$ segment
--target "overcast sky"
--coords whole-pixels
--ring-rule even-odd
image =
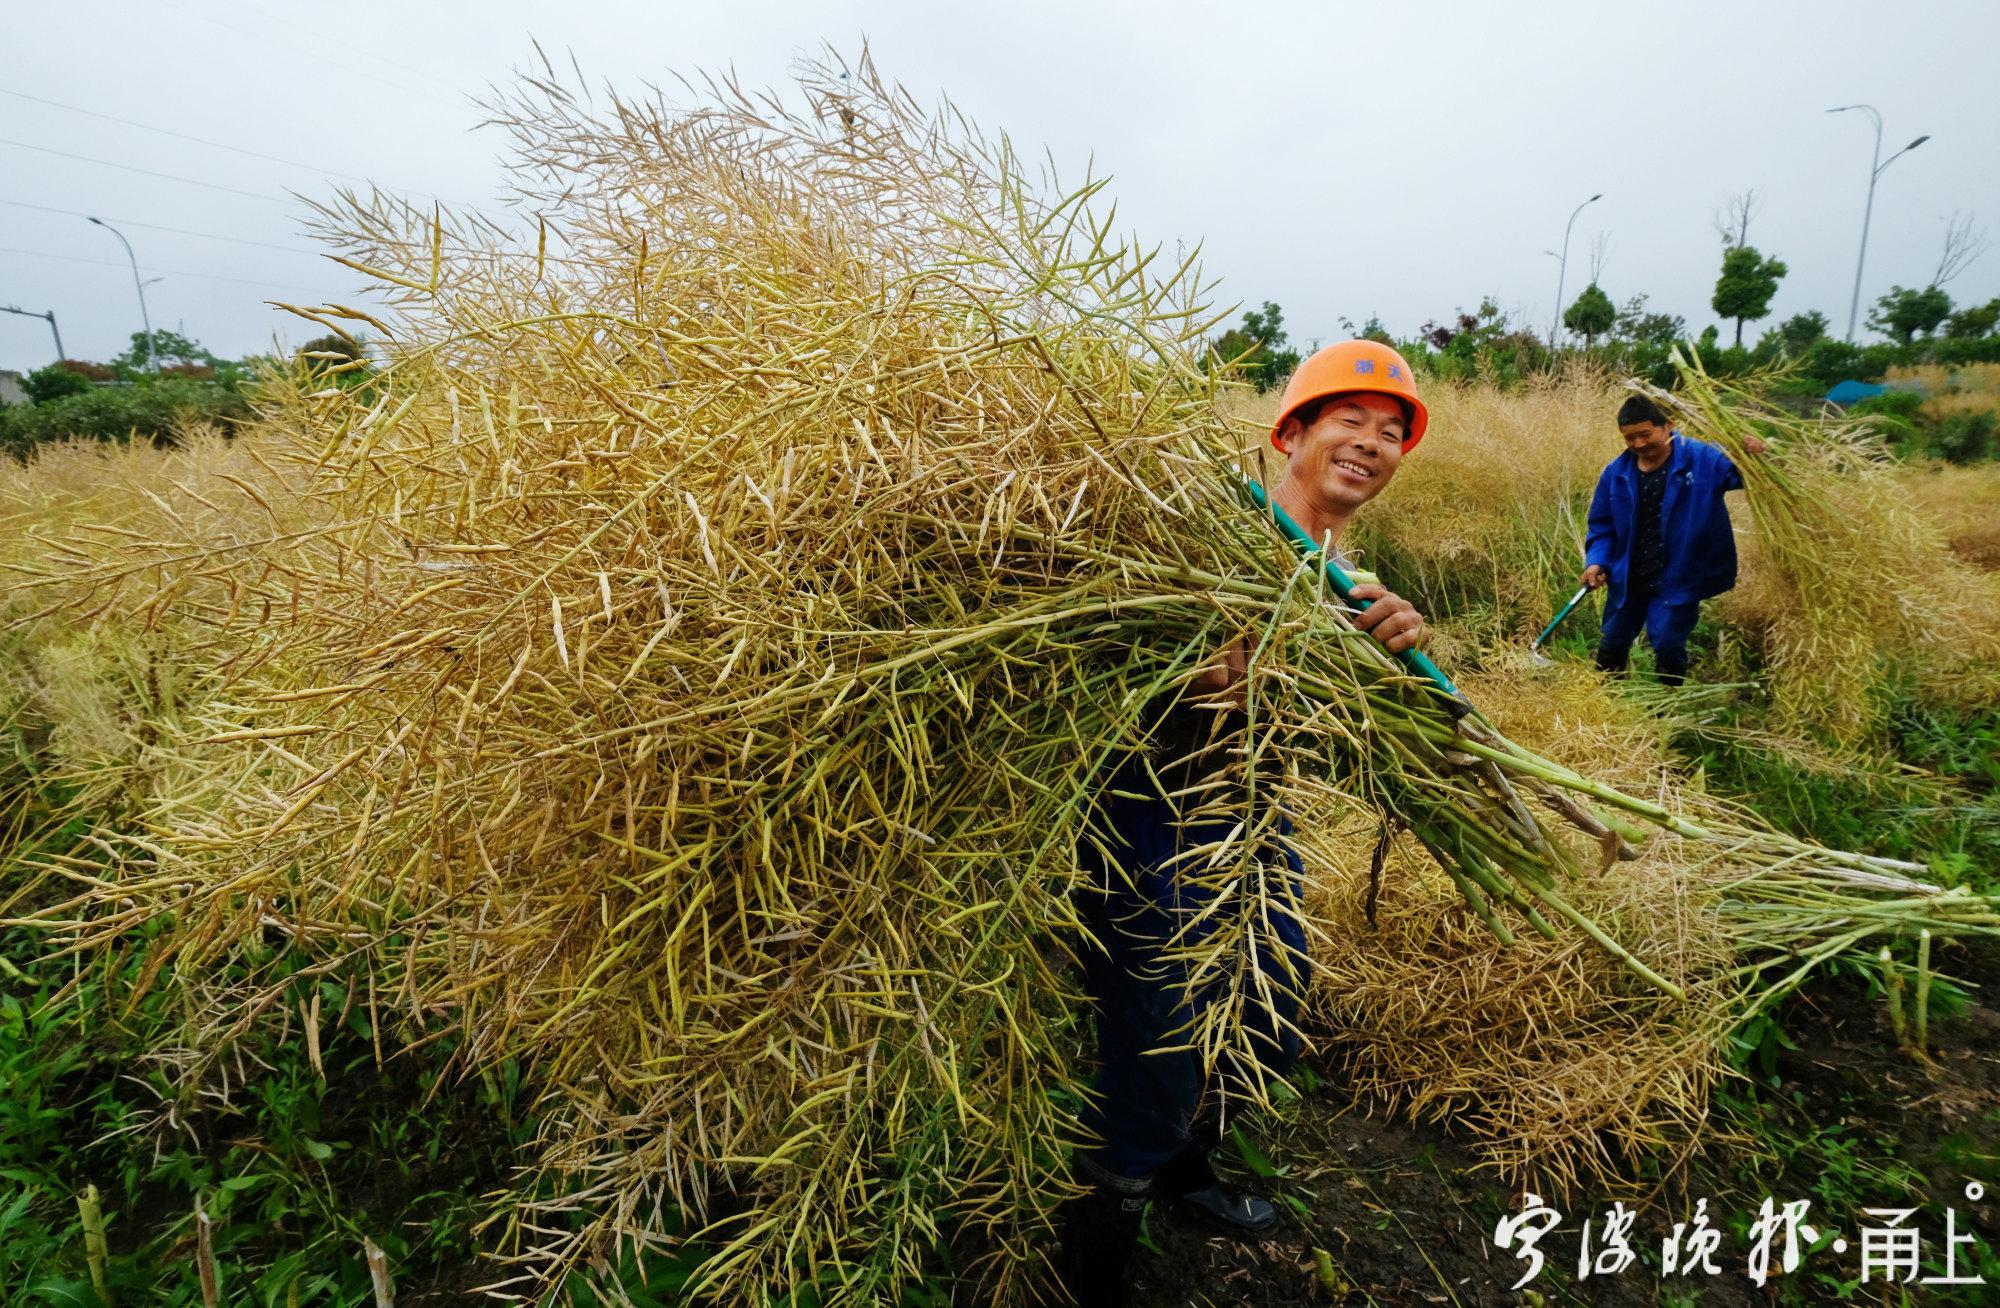
[[[122,349],[139,322],[132,273],[117,239],[82,216],[105,217],[135,246],[153,319],[231,357],[315,334],[263,302],[349,296],[355,279],[315,254],[286,195],[363,177],[458,204],[491,203],[500,179],[498,134],[479,130],[470,97],[529,61],[531,36],[596,79],[633,89],[670,71],[733,65],[747,85],[780,84],[799,55],[869,41],[880,69],[927,101],[945,92],[970,116],[1077,169],[1093,157],[1121,202],[1121,219],[1152,240],[1198,242],[1229,300],[1280,302],[1296,339],[1330,338],[1375,313],[1399,336],[1490,296],[1546,331],[1566,219],[1593,192],[1570,243],[1566,299],[1586,282],[1593,240],[1608,238],[1602,285],[1619,302],[1638,292],[1702,328],[1720,255],[1712,218],[1729,194],[1755,187],[1763,198],[1750,241],[1790,264],[1770,321],[1811,308],[1845,326],[1874,135],[1865,115],[1825,109],[1865,101],[1885,116],[1884,157],[1922,133],[1933,138],[1886,171],[1878,188],[1862,299],[1928,279],[1954,210],[2000,232],[2000,3],[1950,3],[1344,3],[1239,5],[1022,0],[1007,5],[589,0],[571,4],[357,0],[311,7],[260,0],[6,0],[0,14],[0,305],[55,311],[69,356],[102,360]],[[45,322],[0,313],[0,368],[33,369],[54,357]],[[2000,295],[2000,249],[1947,287],[1961,303]]]

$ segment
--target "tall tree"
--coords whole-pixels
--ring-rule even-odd
[[[1564,314],[1563,323],[1571,332],[1585,336],[1587,349],[1594,347],[1596,336],[1609,332],[1617,321],[1617,307],[1594,280],[1578,296]]]
[[[1755,188],[1729,197],[1712,221],[1726,248],[1737,248],[1747,245],[1747,230],[1760,204],[1760,199]]]
[[[1797,313],[1785,320],[1775,329],[1781,344],[1788,355],[1796,356],[1804,353],[1814,344],[1826,336],[1830,323],[1825,314],[1815,310]]]
[[[1767,317],[1780,280],[1788,273],[1787,265],[1775,258],[1765,258],[1753,246],[1737,245],[1725,249],[1721,271],[1711,302],[1717,314],[1736,321],[1735,344],[1741,347],[1743,322]]]
[[[1677,315],[1649,311],[1647,307],[1648,297],[1643,293],[1631,298],[1619,312],[1613,331],[1614,337],[1635,344],[1668,345],[1684,336],[1686,331],[1684,319]]]
[[[132,332],[130,347],[111,361],[121,374],[134,375],[152,371],[169,364],[214,366],[219,360],[198,343],[174,331],[155,328],[149,338],[146,332]]]
[[[1951,314],[1945,325],[1946,336],[1958,338],[1976,338],[1992,335],[2000,324],[2000,298],[1996,298],[1981,306],[1967,306]]]
[[[1919,291],[1898,286],[1878,299],[1866,323],[1870,328],[1894,337],[1898,343],[1907,346],[1917,332],[1928,336],[1951,315],[1952,303],[1947,293],[1934,284]]]
[[[1941,287],[1953,279],[1986,251],[1990,244],[1985,231],[1974,227],[1976,214],[1959,215],[1955,210],[1948,222],[1938,265],[1930,282],[1930,288]]]

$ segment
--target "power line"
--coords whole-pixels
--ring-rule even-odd
[[[318,252],[292,246],[182,228],[112,216],[105,217],[105,221],[170,233],[269,249],[302,256],[321,257]],[[89,219],[92,215],[85,212],[14,200],[0,199],[0,204],[50,213]]]
[[[331,67],[389,86],[416,93],[453,109],[463,109],[462,103],[436,95],[425,89],[380,76],[376,73],[328,58],[324,52],[296,42],[284,41],[266,34],[234,25],[167,0],[153,0],[156,6],[172,9],[235,34],[311,55]],[[433,83],[450,94],[458,94],[441,83]]]
[[[369,185],[376,185],[373,179],[296,160],[268,154],[219,141],[53,100],[0,86],[0,93],[32,102],[211,147],[267,162],[277,163]],[[412,188],[399,188],[438,200],[434,194]]]
[[[205,239],[259,247],[307,257],[327,258],[323,252],[250,239],[97,214],[109,222]],[[443,253],[471,255],[481,258],[498,258],[532,262],[539,257],[532,252],[450,244],[442,245]],[[0,204],[44,212],[88,219],[94,215],[81,211],[0,198]],[[384,236],[371,236],[366,243],[422,251],[430,250],[429,241],[401,240]],[[596,260],[553,254],[539,256],[545,263],[584,266],[596,266]]]
[[[380,53],[331,36],[320,27],[306,25],[278,13],[251,6],[250,13],[256,22],[276,22],[295,29],[311,37],[315,43],[336,46],[376,63],[396,68],[441,87],[430,71],[389,57]]]
[[[327,294],[326,288],[271,282],[259,279],[248,279],[165,268],[146,266],[143,271],[167,275],[242,284],[277,289],[300,290],[315,294]],[[111,267],[123,268],[128,265],[108,260],[5,247],[0,247],[0,253],[5,253]]]
[[[185,183],[217,191],[279,204],[290,204],[289,200],[153,170],[146,169],[0,137],[0,143],[52,155],[95,164],[133,173]]]

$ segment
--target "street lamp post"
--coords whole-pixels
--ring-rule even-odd
[[[1880,158],[1883,124],[1880,114],[1873,106],[1864,103],[1833,108],[1825,112],[1832,113],[1860,110],[1866,112],[1875,127],[1875,142],[1871,165],[1871,174],[1864,214],[1864,222],[1850,307],[1850,317],[1846,334],[1847,341],[1852,344],[1855,335],[1867,240],[1872,216],[1872,202],[1876,183],[1883,171],[1901,155],[1921,145],[1930,138],[1927,134],[1918,137],[1885,161]]]
[[[57,360],[60,361],[65,357],[55,316],[52,310],[38,313],[13,306],[0,306],[0,310],[18,315],[43,318],[49,323],[55,341]]]
[[[1562,313],[1562,297],[1566,272],[1567,251],[1574,223],[1581,209],[1603,197],[1599,192],[1577,206],[1566,225],[1562,252],[1559,258],[1559,277],[1554,318],[1551,331],[1550,346],[1553,350],[1559,343]]]
[[[150,321],[144,293],[145,283],[141,280],[135,254],[128,240],[115,228],[96,217],[89,217],[88,221],[105,229],[118,238],[124,246],[130,260],[142,315],[142,325],[144,329],[144,341],[146,370],[157,371],[154,358]]]

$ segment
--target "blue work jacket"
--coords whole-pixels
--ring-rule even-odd
[[[1735,583],[1737,563],[1733,535],[1724,495],[1743,486],[1742,476],[1729,457],[1714,445],[1689,439],[1674,431],[1660,518],[1666,557],[1657,595],[1668,603],[1692,603],[1729,590]],[[1607,609],[1622,604],[1634,544],[1640,473],[1634,455],[1628,451],[1613,460],[1599,476],[1588,516],[1585,564],[1602,566],[1608,574]]]

